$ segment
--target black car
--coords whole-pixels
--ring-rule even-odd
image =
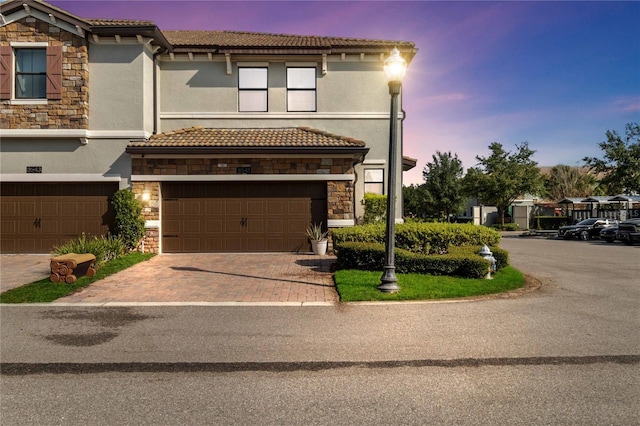
[[[614,243],[616,239],[619,239],[618,234],[618,226],[617,224],[613,226],[606,227],[601,230],[599,235],[600,239],[605,241],[608,243]]]
[[[579,222],[574,225],[560,227],[557,235],[565,239],[571,239],[576,237],[585,241],[595,237],[599,236],[602,229],[616,225],[618,221],[611,220],[604,218],[591,218]]]

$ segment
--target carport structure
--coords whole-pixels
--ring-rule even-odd
[[[564,206],[565,214],[567,217],[571,217],[573,222],[595,217],[600,217],[615,220],[624,220],[629,218],[640,217],[640,196],[632,195],[619,195],[615,196],[599,196],[565,198],[556,203]]]

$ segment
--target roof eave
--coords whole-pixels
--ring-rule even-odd
[[[356,155],[362,156],[368,154],[369,147],[212,147],[192,146],[188,147],[184,146],[128,146],[125,151],[130,154],[161,154],[184,155],[194,155],[213,154],[217,155],[232,154],[253,154],[286,155],[296,154],[305,155],[316,155],[323,154],[351,156]]]
[[[133,36],[140,35],[154,39],[153,40],[152,44],[163,47],[167,50],[172,51],[173,47],[159,28],[155,25],[94,25],[90,27],[90,32],[99,36],[113,36],[117,35],[124,36]]]

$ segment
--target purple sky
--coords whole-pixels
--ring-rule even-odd
[[[235,30],[292,34],[355,37],[414,41],[419,51],[408,71],[403,87],[406,113],[404,154],[418,159],[417,167],[404,175],[405,184],[422,183],[422,171],[436,151],[457,153],[466,168],[476,165],[475,155],[487,156],[490,142],[499,141],[509,151],[525,140],[536,153],[534,158],[540,165],[551,166],[558,164],[581,165],[584,155],[601,156],[598,143],[604,140],[606,130],[616,130],[623,135],[625,123],[640,121],[640,2],[525,2],[347,1],[78,1],[52,0],[53,4],[83,18],[123,18],[152,20],[162,29]]]

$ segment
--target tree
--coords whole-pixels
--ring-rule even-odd
[[[469,168],[463,180],[463,187],[467,195],[477,197],[483,204],[496,206],[500,217],[501,224],[504,224],[504,215],[507,209],[516,198],[527,193],[534,195],[540,194],[543,189],[543,181],[537,163],[530,158],[536,152],[530,149],[527,142],[517,145],[517,152],[513,153],[505,151],[500,143],[494,141],[489,147],[491,155],[487,157],[476,156],[479,167]]]
[[[428,212],[436,218],[450,221],[451,215],[459,213],[464,207],[464,203],[467,197],[463,194],[462,183],[462,178],[464,170],[461,162],[456,153],[452,156],[451,152],[443,153],[436,151],[436,154],[432,156],[433,162],[427,163],[423,171],[423,177],[425,181],[424,188],[426,199]]]
[[[403,216],[418,219],[425,219],[427,216],[427,207],[425,190],[424,188],[424,184],[418,185],[413,184],[408,186],[403,186],[402,192],[403,196]]]
[[[545,188],[546,196],[557,201],[565,198],[576,197],[586,197],[594,195],[597,184],[595,177],[593,174],[582,171],[577,167],[573,167],[566,165],[556,165],[551,170],[549,175],[545,177]]]
[[[606,189],[609,195],[624,194],[640,194],[640,126],[636,123],[627,123],[624,140],[616,131],[607,130],[606,134],[607,140],[598,144],[604,154],[603,158],[589,157],[584,157],[583,162],[595,173],[603,176],[600,182]]]

